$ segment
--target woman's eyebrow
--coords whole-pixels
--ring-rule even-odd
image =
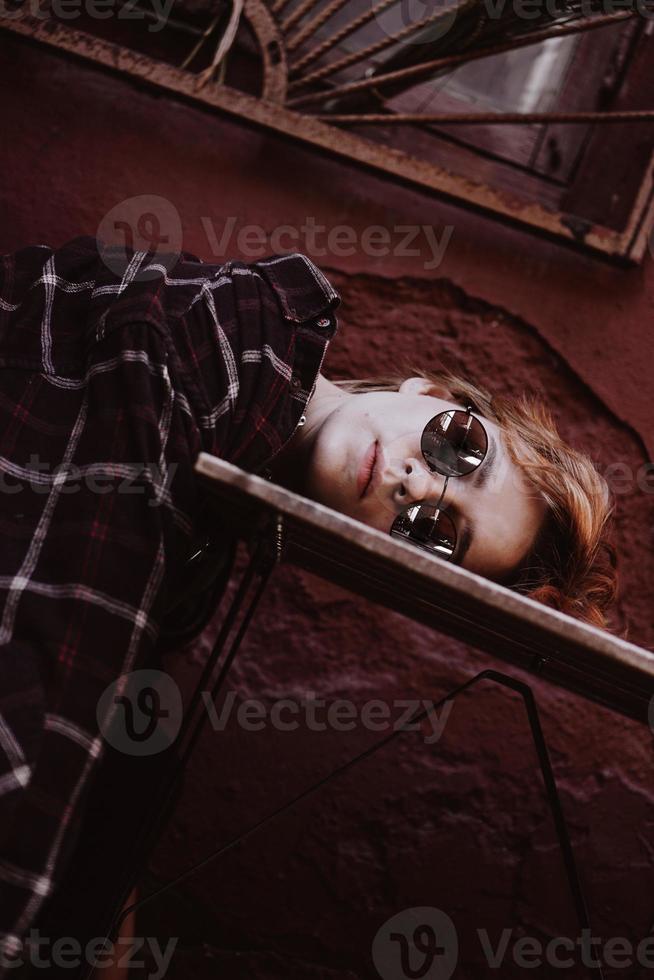
[[[482,462],[477,468],[473,476],[473,481],[477,489],[482,489],[490,479],[497,456],[497,444],[494,437],[489,436],[489,446],[486,454]]]

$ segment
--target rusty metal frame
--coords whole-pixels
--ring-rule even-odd
[[[185,99],[211,110],[219,111],[243,123],[260,127],[400,182],[425,191],[561,243],[578,246],[599,256],[627,263],[639,262],[645,253],[654,216],[654,151],[625,230],[621,232],[580,220],[573,215],[551,210],[537,203],[517,200],[515,195],[463,177],[401,151],[348,132],[320,118],[284,106],[288,81],[285,41],[277,21],[263,0],[246,0],[245,14],[257,37],[264,69],[264,97],[258,98],[216,82],[204,83],[196,75],[84,32],[74,30],[50,18],[42,18],[23,13],[0,15],[0,29]]]

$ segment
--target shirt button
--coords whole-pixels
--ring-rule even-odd
[[[321,317],[316,321],[316,325],[321,328],[325,328],[331,326],[331,322],[330,318],[326,317]]]
[[[300,387],[301,387],[301,380],[298,375],[293,375],[290,382],[291,386],[296,389]]]

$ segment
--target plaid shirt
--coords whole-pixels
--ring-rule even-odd
[[[246,263],[206,264],[188,253],[172,255],[99,247],[94,238],[80,237],[58,250],[41,245],[0,257],[0,509],[0,641],[2,652],[0,691],[0,953],[20,956],[21,940],[60,881],[84,817],[86,799],[105,751],[96,716],[99,698],[109,683],[146,663],[157,642],[172,584],[192,545],[201,498],[192,467],[201,449],[260,473],[293,434],[312,393],[329,342],[338,326],[333,311],[340,297],[310,260],[299,254]]]

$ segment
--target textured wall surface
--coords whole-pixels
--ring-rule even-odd
[[[413,225],[452,230],[442,263],[433,268],[427,237],[418,235],[419,255],[317,254],[298,242],[326,270],[343,296],[339,328],[323,367],[328,377],[363,376],[386,370],[395,352],[471,368],[504,393],[539,387],[551,401],[563,433],[593,456],[602,471],[621,462],[634,474],[653,451],[652,402],[654,271],[649,255],[641,269],[620,270],[384,182],[88,69],[2,38],[0,87],[18,94],[2,109],[0,251],[34,242],[55,244],[96,229],[105,214],[126,198],[153,193],[169,200],[182,218],[185,248],[210,261],[238,254],[235,238],[220,252],[207,230],[257,223],[270,234],[281,225],[299,228],[310,218],[328,228]],[[495,971],[484,962],[477,930],[487,929],[494,947],[508,928],[512,938],[578,935],[524,712],[514,694],[487,684],[455,702],[439,741],[428,745],[419,731],[403,735],[234,848],[143,913],[142,931],[182,937],[169,977],[341,979],[377,977],[371,958],[372,939],[386,919],[405,908],[433,905],[450,915],[460,936],[459,978],[522,976],[525,971],[508,962]],[[270,706],[281,697],[349,698],[359,707],[371,699],[434,698],[490,664],[489,658],[293,568],[277,569],[226,687],[237,697],[224,731],[206,730],[186,775],[184,793],[151,865],[154,878],[166,880],[266,815],[381,737],[357,724],[352,732],[245,730],[234,718],[240,700],[253,697]],[[532,681],[588,894],[595,935],[640,940],[654,923],[652,780],[652,736],[648,730],[540,683]],[[654,496],[624,477],[615,488],[622,583],[618,622],[634,641],[653,648]],[[169,661],[182,687],[190,690],[217,628],[223,605],[205,639]],[[530,976],[573,976],[575,971],[534,969]]]

